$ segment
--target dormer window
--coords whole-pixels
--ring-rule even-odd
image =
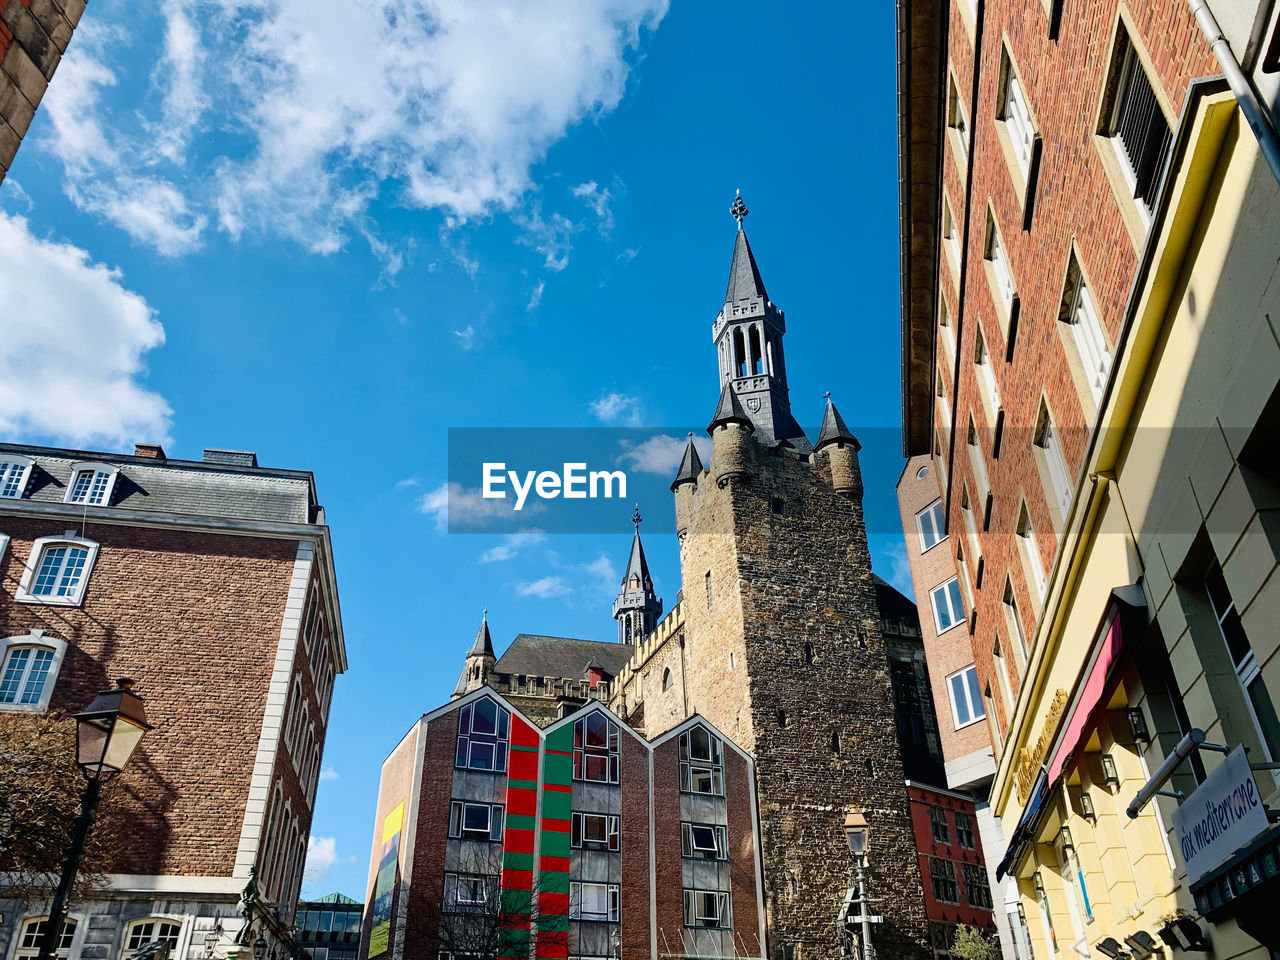
[[[119,468],[111,465],[98,463],[80,463],[73,465],[64,502],[91,505],[109,505]]]
[[[0,498],[18,499],[23,496],[30,478],[32,463],[28,458],[20,456],[7,454],[0,458]]]
[[[99,546],[96,542],[76,536],[70,530],[65,536],[40,538],[35,541],[16,594],[16,599],[23,602],[78,606],[82,603],[87,582],[95,561]]]

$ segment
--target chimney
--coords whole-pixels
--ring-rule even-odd
[[[206,448],[203,453],[203,462],[209,464],[217,464],[231,466],[257,468],[258,464],[256,453],[251,451],[240,451],[211,448]]]
[[[135,443],[134,456],[152,459],[161,460],[167,459],[166,454],[162,446],[158,444],[139,443]]]

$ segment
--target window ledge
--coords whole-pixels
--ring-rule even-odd
[[[963,724],[955,725],[953,729],[958,730],[966,729],[980,723],[983,723],[986,719],[985,715],[971,720]]]
[[[52,597],[30,594],[20,588],[14,597],[15,602],[33,605],[40,605],[62,607],[79,607],[83,605],[84,597]]]
[[[1002,153],[1009,171],[1020,213],[1025,214],[1031,182],[1030,177],[1032,161],[1028,160],[1028,169],[1024,172],[1018,160],[1012,138],[1009,133],[1007,120],[997,116],[994,121]],[[1036,139],[1040,140],[1039,133],[1033,130]]]
[[[920,552],[921,557],[938,546],[947,542],[949,535],[940,539],[930,546],[922,549]]]
[[[1126,160],[1121,157],[1113,137],[1102,134],[1093,134],[1093,143],[1113,192],[1123,221],[1136,252],[1141,249],[1149,230],[1149,219],[1137,200],[1132,195],[1134,189],[1125,173]]]
[[[26,704],[18,704],[0,704],[0,713],[25,713],[42,714],[47,712],[47,704],[40,703]]]

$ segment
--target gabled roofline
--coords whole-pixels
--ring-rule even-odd
[[[654,749],[695,726],[703,726],[713,733],[727,746],[731,748],[754,768],[754,759],[752,755],[743,749],[702,715],[695,712],[691,717],[647,743]]]
[[[651,742],[646,740],[623,719],[600,701],[592,697],[582,706],[573,712],[557,720],[541,730],[544,737],[556,729],[597,710],[604,713],[630,734],[637,741],[647,748],[651,748]]]

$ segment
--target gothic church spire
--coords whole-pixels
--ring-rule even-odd
[[[655,594],[639,531],[640,525],[643,521],[637,505],[632,521],[635,529],[628,563],[621,582],[620,592],[613,605],[613,617],[619,624],[619,643],[638,643],[645,635],[653,630],[661,616],[663,603]]]

